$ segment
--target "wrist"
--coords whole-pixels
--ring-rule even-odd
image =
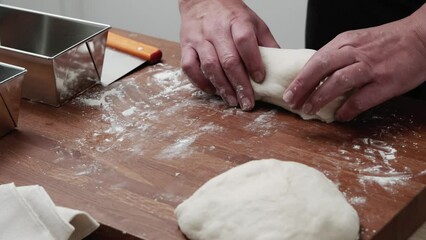
[[[409,17],[412,18],[413,24],[413,30],[421,43],[422,43],[423,49],[423,55],[426,60],[426,24],[425,26],[426,18],[426,4],[422,4],[424,5],[421,7]],[[425,82],[426,80],[426,72],[425,70],[424,81]],[[422,87],[425,88],[425,86]]]
[[[426,4],[425,4],[421,7],[409,17],[411,21],[412,30],[413,30],[418,38],[422,43],[426,52],[426,23],[425,25],[426,19]]]

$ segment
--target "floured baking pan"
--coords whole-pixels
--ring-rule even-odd
[[[19,114],[21,98],[21,91],[22,83],[26,69],[7,64],[0,63],[0,136],[2,136],[14,129],[17,126]]]
[[[107,25],[71,18],[0,4],[0,61],[26,68],[28,72],[22,86],[22,97],[55,106],[59,106],[68,100],[100,81],[106,45],[107,33],[111,26]]]

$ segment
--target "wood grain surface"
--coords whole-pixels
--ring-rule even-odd
[[[18,185],[39,184],[45,188],[56,204],[87,211],[104,225],[96,236],[112,236],[116,239],[122,234],[123,239],[184,239],[178,228],[173,212],[175,207],[189,196],[207,180],[239,164],[256,159],[273,158],[301,162],[322,171],[335,183],[358,212],[361,220],[361,239],[405,239],[426,220],[426,103],[402,97],[391,101],[364,114],[352,122],[327,124],[317,121],[304,121],[295,115],[268,104],[259,103],[253,112],[244,112],[235,108],[227,108],[220,99],[200,92],[193,87],[180,69],[180,49],[177,43],[114,29],[114,31],[160,48],[164,55],[162,63],[143,67],[108,87],[95,86],[58,109],[52,107],[26,101],[22,102],[18,129],[0,139],[0,183],[14,182]]]

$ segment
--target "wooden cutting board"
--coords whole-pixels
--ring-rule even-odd
[[[218,98],[204,94],[194,89],[179,67],[180,56],[179,44],[115,29],[120,34],[154,45],[163,50],[163,63],[141,69],[105,88],[97,86],[59,108],[23,101],[18,129],[0,140],[0,183],[14,182],[18,185],[39,184],[46,188],[56,204],[87,211],[104,225],[97,236],[114,231],[130,239],[184,239],[177,226],[173,211],[176,206],[188,197],[207,180],[237,165],[255,159],[274,158],[301,162],[322,171],[336,184],[359,213],[361,220],[361,239],[403,239],[410,235],[426,218],[426,103],[406,98],[399,98],[364,114],[353,122],[327,124],[317,121],[304,121],[295,115],[270,105],[259,103],[253,112],[243,112],[238,109],[226,107]]]

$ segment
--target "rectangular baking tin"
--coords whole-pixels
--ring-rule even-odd
[[[21,98],[21,89],[24,76],[26,69],[3,63],[0,63],[0,136],[4,136],[4,135],[12,130],[17,126],[19,114]]]
[[[40,12],[0,4],[0,61],[23,67],[28,70],[22,88],[22,97],[55,106],[59,106],[68,100],[100,81],[106,45],[107,31],[111,29],[109,25],[102,24]]]

